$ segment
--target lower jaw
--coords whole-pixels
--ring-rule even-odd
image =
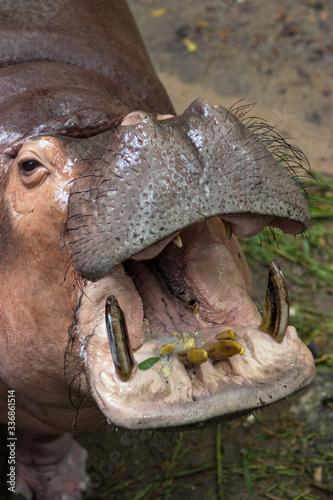
[[[268,335],[260,331],[260,316],[256,309],[249,315],[248,322],[251,326],[244,326],[246,318],[239,321],[229,314],[215,322],[200,321],[201,311],[185,321],[188,327],[180,328],[167,327],[168,317],[164,322],[162,333],[152,324],[154,339],[147,328],[145,337],[142,323],[143,311],[135,317],[132,309],[138,310],[139,306],[130,304],[120,295],[135,286],[121,267],[102,280],[105,286],[92,283],[87,286],[83,297],[79,315],[92,304],[101,312],[97,322],[89,327],[93,334],[84,353],[86,368],[94,397],[109,422],[115,425],[133,429],[156,429],[200,426],[218,420],[225,420],[273,403],[308,385],[314,377],[314,367],[312,355],[299,339],[294,328],[285,325],[282,336],[277,343]],[[103,310],[106,297],[111,293],[117,296],[128,320],[132,346],[135,352],[129,360],[124,377],[116,363],[112,362]],[[181,356],[184,350],[203,346],[210,341],[216,342],[214,336],[222,331],[232,329],[244,352],[230,357],[223,356],[216,360],[210,358],[201,363],[185,363]],[[114,341],[118,350],[114,356],[126,355],[126,343],[121,338],[125,335],[116,320],[115,328],[120,334],[119,345]],[[174,352],[161,356],[161,349],[166,342],[174,345]],[[147,370],[140,369],[149,358],[155,358],[156,363]],[[139,262],[132,265],[136,268],[142,269],[147,265]],[[189,317],[189,313],[183,308],[180,317]],[[133,302],[140,300],[134,287]],[[85,343],[87,337],[82,329],[81,340]],[[120,308],[115,307],[116,315],[122,314]],[[275,276],[280,277],[280,272],[276,271]],[[168,303],[164,300],[166,308],[168,312]],[[140,296],[145,292],[140,289]]]
[[[155,342],[147,342],[134,354],[135,366],[130,380],[125,383],[119,379],[114,365],[88,359],[88,370],[94,398],[110,424],[131,429],[155,429],[199,427],[218,421],[227,420],[236,416],[247,414],[256,409],[264,407],[284,398],[308,385],[314,377],[314,367],[311,353],[302,343],[293,327],[288,327],[282,344],[277,344],[267,335],[254,328],[242,327],[237,330],[237,335],[244,348],[244,353],[225,360],[215,362],[210,360],[198,366],[187,368],[177,359],[162,359],[147,371],[142,371],[137,367],[140,363],[158,352],[159,345]],[[101,328],[97,335],[104,336]]]

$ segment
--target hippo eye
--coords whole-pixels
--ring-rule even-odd
[[[35,187],[39,185],[44,180],[46,176],[50,173],[47,168],[36,159],[27,159],[25,162],[23,157],[21,160],[18,160],[18,165],[21,177],[22,182],[28,187]]]
[[[32,172],[37,168],[41,165],[40,164],[38,161],[34,160],[30,160],[22,163],[21,166],[22,171],[28,174]]]

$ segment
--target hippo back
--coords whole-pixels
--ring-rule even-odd
[[[1,127],[0,148],[4,151],[14,153],[24,139],[32,135],[58,134],[84,137],[100,132],[118,124],[121,117],[133,109],[141,109],[147,111],[172,112],[172,106],[154,71],[132,16],[125,2],[117,0],[45,0],[23,0],[12,2],[2,0],[0,4],[0,107]]]

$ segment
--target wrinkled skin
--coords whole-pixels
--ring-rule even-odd
[[[0,368],[1,422],[7,422],[7,389],[15,390],[18,436],[16,489],[30,499],[35,492],[38,499],[56,499],[65,493],[75,499],[87,480],[84,470],[85,452],[71,438],[73,420],[78,430],[88,429],[106,419],[112,424],[133,429],[194,427],[244,414],[283,398],[309,384],[314,375],[313,359],[293,328],[288,326],[281,344],[259,330],[261,316],[253,302],[250,274],[236,236],[247,237],[269,224],[294,235],[305,230],[310,220],[304,197],[287,169],[271,155],[262,141],[222,107],[213,108],[199,100],[182,115],[174,118],[172,106],[152,69],[130,14],[123,2],[85,2],[66,2],[66,9],[43,8],[35,2],[23,2],[10,16],[3,5],[1,17],[7,23],[0,31],[4,44],[0,77],[1,149],[1,251],[0,255],[1,305]],[[124,314],[134,358],[134,369],[126,383],[118,377],[110,351],[105,320],[105,303],[108,296],[115,295]],[[234,330],[245,353],[186,368],[178,355],[189,346],[200,346],[228,328]],[[140,362],[159,354],[159,348],[171,340],[177,348],[145,372],[137,368]],[[185,301],[197,299],[200,311],[192,312],[180,298],[179,291],[185,292]],[[231,223],[233,235],[227,234],[221,218]],[[179,233],[183,244],[179,249],[172,241]]]

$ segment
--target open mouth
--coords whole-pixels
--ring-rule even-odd
[[[314,363],[310,351],[302,344],[294,328],[288,325],[288,294],[282,273],[275,262],[271,262],[263,316],[252,300],[251,281],[247,265],[237,239],[250,237],[268,226],[290,234],[302,233],[308,226],[311,218],[293,166],[300,167],[304,158],[299,150],[290,146],[268,127],[262,132],[257,122],[246,126],[228,110],[197,99],[182,115],[159,121],[155,115],[142,114],[139,121],[116,129],[90,140],[81,158],[89,163],[90,171],[76,180],[71,193],[66,238],[71,248],[73,267],[87,280],[78,315],[78,327],[87,374],[94,398],[110,423],[134,429],[198,426],[202,423],[244,414],[279,400],[308,385],[314,377]]]
[[[225,245],[231,235],[226,234],[229,228],[222,225],[221,220],[216,219],[206,223],[202,223],[183,231],[153,258],[144,261],[144,252],[124,264],[127,274],[132,280],[142,300],[144,317],[141,321],[145,327],[145,338],[150,337],[166,343],[159,348],[159,356],[169,358],[176,354],[184,366],[193,368],[209,360],[222,361],[231,356],[243,353],[241,345],[236,339],[236,333],[232,330],[242,326],[255,324],[259,318],[258,312],[249,294],[248,286],[237,264]],[[259,329],[277,341],[282,342],[288,323],[288,294],[282,274],[275,262],[271,266],[264,314]],[[126,320],[115,296],[108,299],[106,319],[108,336],[116,372],[122,380],[127,381],[131,376],[134,365],[132,352],[127,333]],[[147,366],[160,358],[155,356]],[[220,233],[219,235],[213,233],[212,229]]]
[[[134,256],[115,268],[98,282],[87,284],[85,295],[100,312],[86,355],[95,398],[110,423],[132,428],[154,428],[199,426],[201,423],[243,414],[281,399],[305,386],[312,380],[314,373],[312,355],[299,339],[294,328],[288,325],[288,293],[282,273],[275,261],[271,263],[263,315],[258,310],[251,297],[251,286],[244,257],[229,224],[216,217],[190,227]]]

